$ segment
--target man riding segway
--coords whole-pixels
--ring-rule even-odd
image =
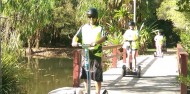
[[[123,65],[123,76],[127,74],[136,74],[139,78],[140,76],[140,68],[139,66],[137,70],[136,63],[136,56],[138,48],[138,32],[139,31],[135,30],[135,22],[131,21],[128,24],[129,28],[130,29],[126,30],[123,36],[124,41],[123,48],[126,49],[127,53],[127,65]],[[131,60],[130,55],[131,57],[132,55],[132,63]]]
[[[79,29],[73,38],[72,42],[72,46],[76,47],[78,44],[79,40],[80,40],[82,45],[85,44],[92,46],[90,47],[89,47],[87,53],[89,57],[89,62],[86,63],[90,63],[90,70],[87,70],[86,66],[85,66],[86,64],[81,64],[83,65],[81,69],[81,79],[84,79],[84,84],[86,91],[86,93],[90,94],[90,89],[91,85],[90,81],[91,79],[95,81],[96,94],[100,94],[101,87],[101,83],[103,80],[103,73],[101,56],[102,54],[102,43],[106,40],[106,36],[103,27],[98,24],[98,12],[96,8],[91,8],[86,12],[89,22],[79,28]],[[89,71],[93,73],[88,73]],[[85,58],[87,58],[86,56]],[[88,65],[87,67],[89,67]],[[91,75],[88,75],[89,74]]]

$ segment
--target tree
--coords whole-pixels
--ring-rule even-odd
[[[14,1],[16,0],[3,0],[3,9],[2,11],[4,16],[7,17],[10,24],[7,28],[12,28],[5,32],[10,32],[15,31],[19,33],[17,34],[21,34],[21,39],[24,40],[28,40],[28,44],[29,52],[32,52],[31,48],[32,46],[32,41],[36,41],[36,47],[39,47],[39,45],[41,29],[49,23],[50,23],[52,15],[51,14],[52,9],[54,5],[54,1],[52,0],[45,0],[47,1],[41,0],[32,0],[26,1],[20,0]],[[34,37],[35,35],[35,39]]]
[[[182,12],[184,11],[189,12],[190,12],[190,0],[179,0],[177,3],[177,5],[179,9],[178,10]]]
[[[115,13],[114,18],[118,18],[118,24],[120,28],[124,28],[124,29],[128,27],[126,26],[127,22],[132,18],[132,16],[128,10],[127,6],[125,5],[124,5],[120,7],[120,10],[115,10]]]

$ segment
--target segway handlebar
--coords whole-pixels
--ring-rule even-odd
[[[77,47],[78,46],[82,48],[84,48],[95,47],[90,44],[85,44],[77,43]]]
[[[125,40],[125,42],[135,42],[137,40]]]

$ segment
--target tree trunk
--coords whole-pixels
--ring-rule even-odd
[[[9,20],[7,20],[5,30],[5,34],[4,32],[5,35],[4,40],[7,44],[8,42],[10,38],[9,39],[10,35],[9,37],[10,28],[10,24]]]
[[[28,39],[28,49],[26,49],[26,53],[29,55],[32,55],[33,53],[32,46],[31,45],[31,41],[32,37],[30,36]]]
[[[36,36],[35,40],[36,44],[35,48],[39,49],[37,48],[39,48],[40,40],[40,30],[37,30],[36,32]]]

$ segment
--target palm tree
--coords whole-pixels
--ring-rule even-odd
[[[120,8],[120,10],[114,10],[115,12],[114,18],[117,19],[118,19],[118,24],[120,28],[126,28],[126,24],[129,20],[130,18],[131,20],[132,14],[130,14],[126,5],[124,3]]]

